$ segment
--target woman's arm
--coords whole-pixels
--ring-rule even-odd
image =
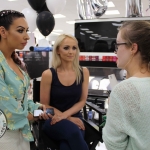
[[[63,112],[63,117],[64,115],[66,119],[67,118],[71,116],[81,110],[84,106],[87,99],[88,91],[89,76],[89,72],[87,68],[83,68],[83,80],[84,78],[82,85],[82,92],[79,102],[74,105],[74,106],[67,110],[68,111]]]

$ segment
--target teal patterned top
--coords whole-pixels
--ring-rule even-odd
[[[29,141],[33,141],[33,137],[31,132],[30,129],[29,120],[28,122],[27,116],[29,112],[33,114],[33,111],[39,107],[39,104],[35,104],[32,100],[27,100],[28,88],[30,83],[30,79],[27,73],[26,73],[22,70],[19,68],[22,72],[24,76],[24,80],[23,80],[11,69],[6,60],[2,52],[0,50],[0,109],[4,112],[6,116],[9,130],[20,130],[22,133],[25,140]]]

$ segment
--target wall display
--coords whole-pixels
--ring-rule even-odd
[[[115,51],[115,47],[114,44],[116,41],[116,39],[118,31],[118,27],[121,26],[122,22],[123,21],[108,21],[106,22],[83,22],[75,23],[75,37],[77,38],[79,45],[80,51],[83,52],[113,52]]]
[[[20,51],[22,52],[16,52],[18,53],[21,60],[26,63],[28,73],[31,79],[41,77],[43,71],[49,68],[49,52],[44,52],[46,51],[41,52],[37,52],[23,51],[24,52]]]
[[[136,17],[134,18],[116,18],[112,20],[113,19],[103,19],[103,21],[101,20],[88,20],[90,21],[80,20],[82,21],[77,20],[75,24],[75,37],[77,38],[79,46],[81,52],[111,52],[111,53],[115,51],[115,47],[114,43],[116,43],[116,39],[118,32],[119,27],[121,26],[124,21],[143,20],[150,21],[149,17]]]

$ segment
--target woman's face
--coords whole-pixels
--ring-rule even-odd
[[[59,47],[57,51],[57,53],[60,57],[61,60],[66,61],[73,62],[73,60],[74,60],[78,49],[78,45],[76,41],[73,39],[68,37],[64,39]]]
[[[116,46],[118,47],[118,48],[116,53],[118,58],[117,63],[117,67],[120,68],[125,69],[127,65],[131,58],[131,48],[129,48],[125,45],[127,44],[124,44]],[[122,43],[126,43],[126,42],[123,38],[122,40],[121,32],[120,30],[117,36],[116,44]]]
[[[28,26],[26,21],[25,18],[21,17],[21,18],[14,19],[12,24],[10,26],[8,30],[6,30],[6,38],[7,44],[10,48],[15,49],[19,49],[19,50],[23,49],[26,45],[28,40],[29,40],[29,37],[27,33],[28,29]]]

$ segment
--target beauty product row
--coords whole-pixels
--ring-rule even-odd
[[[88,56],[80,55],[79,58],[80,61],[107,61],[116,62],[117,61],[117,57],[115,56],[102,56],[101,60],[99,56]]]

